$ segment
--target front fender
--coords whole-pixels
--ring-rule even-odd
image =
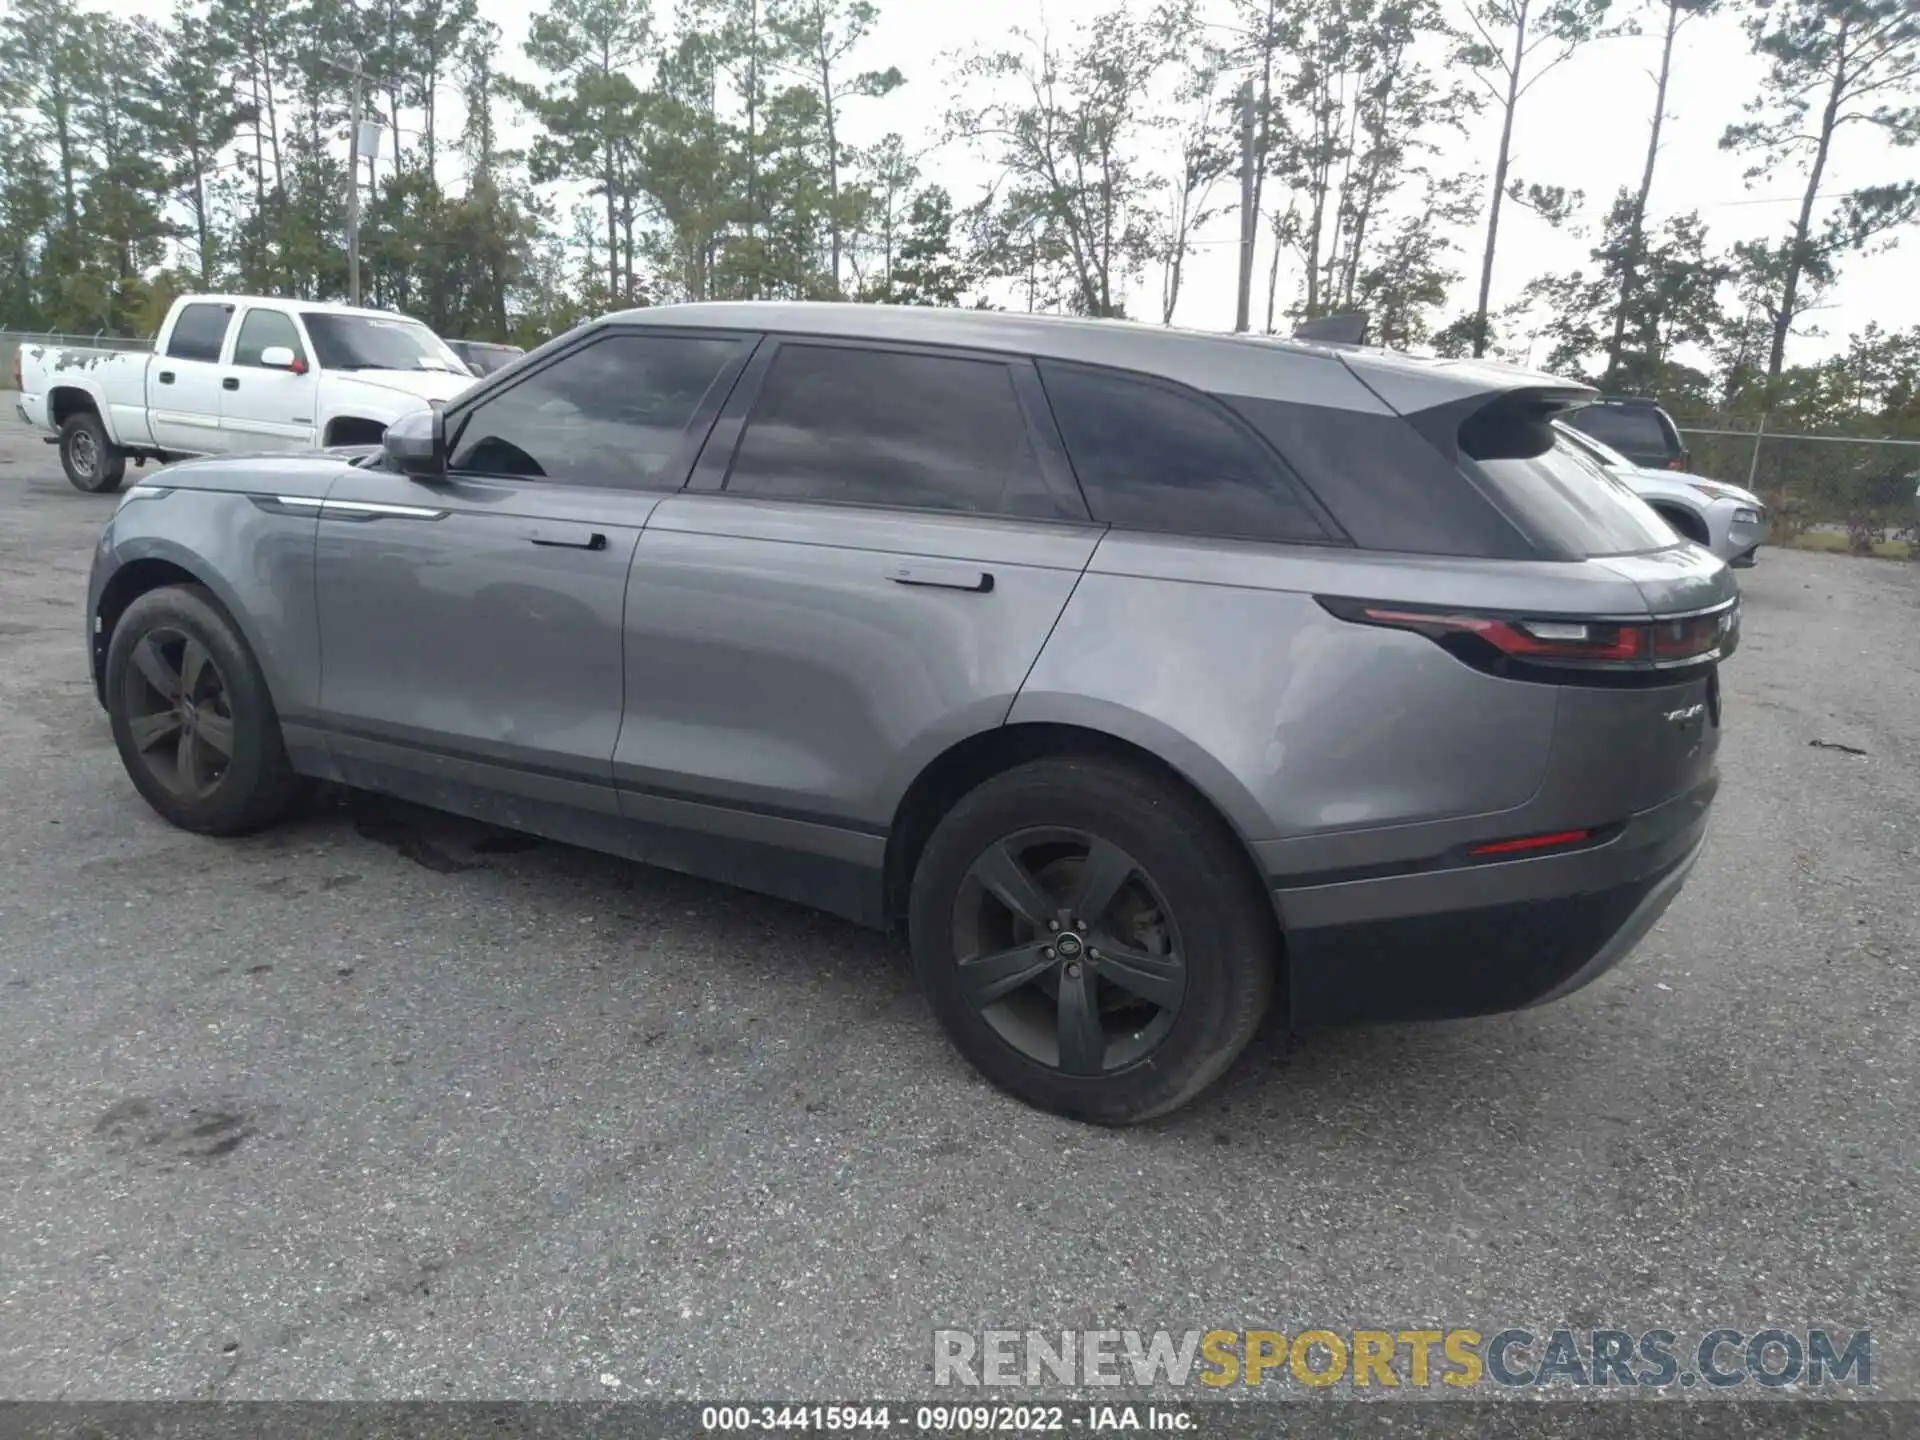
[[[310,717],[318,703],[319,649],[314,566],[317,514],[280,507],[267,498],[234,491],[167,489],[152,497],[136,496],[123,503],[103,534],[90,592],[96,622],[105,610],[117,614],[134,596],[182,571],[210,591],[234,622],[262,670],[281,721],[297,723]],[[104,647],[109,637],[103,626],[96,633],[96,643]]]

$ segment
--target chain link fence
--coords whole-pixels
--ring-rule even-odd
[[[1920,438],[1860,437],[1773,432],[1762,427],[1730,428],[1723,424],[1679,425],[1692,452],[1693,472],[1751,489],[1767,501],[1774,516],[1774,539],[1785,544],[1810,534],[1844,537],[1845,548],[1858,553],[1874,553],[1891,543],[1920,556]]]
[[[26,345],[52,345],[75,348],[89,348],[140,351],[151,349],[152,339],[130,337],[110,332],[102,331],[91,334],[17,330],[0,328],[0,390],[13,388],[13,365],[16,352]]]

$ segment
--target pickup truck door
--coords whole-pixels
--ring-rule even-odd
[[[220,426],[223,448],[230,451],[305,450],[315,447],[314,421],[319,379],[293,318],[283,310],[253,305],[242,315],[229,362],[221,369]],[[292,351],[296,368],[267,367],[262,354],[275,348]]]
[[[225,449],[220,431],[222,358],[235,308],[231,303],[197,302],[184,305],[175,317],[160,349],[148,365],[147,400],[152,437],[156,448],[169,454],[211,454]]]

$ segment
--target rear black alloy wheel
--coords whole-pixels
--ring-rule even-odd
[[[1079,829],[1033,829],[991,844],[970,866],[957,898],[952,934],[960,983],[968,1001],[1003,1040],[1030,1060],[1073,1076],[1097,1076],[1127,1068],[1153,1051],[1168,1035],[1186,992],[1186,966],[1167,906],[1139,862],[1112,843]]]
[[[296,800],[302,784],[290,764],[265,678],[236,626],[208,592],[196,586],[168,586],[140,595],[118,620],[110,636],[105,671],[107,709],[116,745],[131,780],[151,806],[174,825],[202,834],[236,836],[279,819]]]
[[[1031,761],[987,780],[953,806],[931,835],[913,873],[908,921],[915,964],[935,1014],[964,1056],[995,1084],[1037,1107],[1104,1125],[1134,1124],[1182,1106],[1222,1074],[1251,1039],[1271,997],[1277,966],[1277,919],[1240,842],[1216,814],[1184,787],[1150,768],[1106,759],[1062,758]]]
[[[226,683],[204,644],[179,629],[161,627],[148,631],[131,649],[125,690],[128,728],[139,761],[154,781],[170,793],[188,801],[206,800],[226,777],[234,746],[234,719]]]

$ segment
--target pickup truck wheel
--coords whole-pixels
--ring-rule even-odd
[[[127,456],[108,439],[98,414],[92,411],[82,411],[69,417],[61,427],[59,452],[65,474],[75,488],[86,493],[107,493],[116,490],[124,479]]]
[[[281,817],[297,800],[301,785],[291,766],[266,681],[243,638],[207,592],[197,586],[168,586],[142,594],[126,610],[112,632],[105,669],[107,710],[116,747],[137,790],[159,814],[178,827],[201,834],[228,836],[254,831]]]

